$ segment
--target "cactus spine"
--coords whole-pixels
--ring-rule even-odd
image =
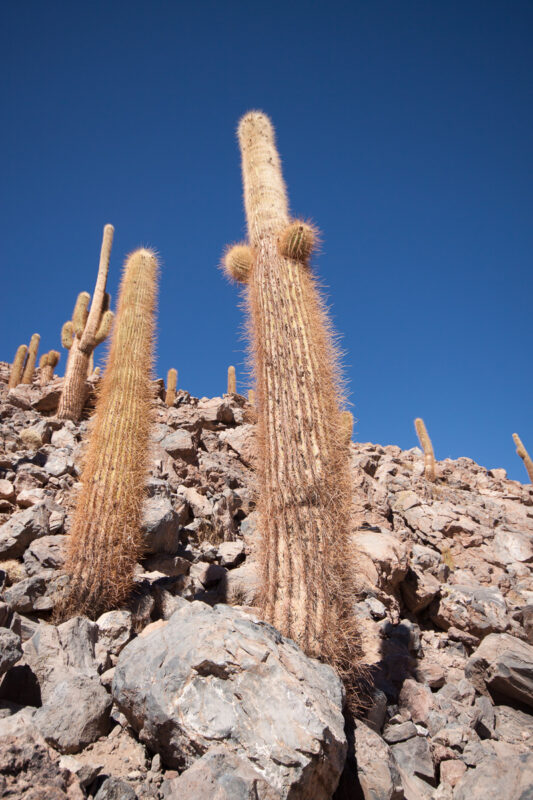
[[[15,388],[21,381],[27,350],[27,346],[23,344],[18,347],[10,373],[8,388]]]
[[[350,443],[353,431],[353,426],[354,422],[352,413],[346,410],[341,413],[341,422],[343,434],[345,440],[348,444]]]
[[[167,386],[165,400],[167,406],[173,406],[176,396],[177,382],[178,374],[176,368],[172,368],[168,370],[167,377]]]
[[[31,338],[24,370],[21,381],[22,384],[31,384],[33,379],[40,339],[40,334],[34,333]]]
[[[67,594],[59,606],[58,615],[85,614],[94,618],[124,601],[131,590],[135,565],[143,549],[140,522],[146,474],[152,392],[151,379],[157,286],[157,262],[154,252],[141,248],[130,255],[126,262],[121,283],[117,314],[108,360],[98,397],[92,432],[82,476],[82,488],[76,509],[66,562],[66,569],[71,578]]]
[[[436,477],[435,468],[435,461],[433,447],[424,422],[422,418],[415,418],[415,427],[418,438],[424,452],[425,478],[429,481],[434,482]]]
[[[62,330],[62,343],[70,350],[66,370],[63,389],[57,415],[61,419],[70,419],[77,421],[81,416],[87,395],[86,381],[88,374],[90,356],[94,350],[108,335],[113,321],[113,313],[107,309],[109,298],[105,291],[114,231],[113,226],[108,224],[104,228],[98,274],[90,310],[88,310],[90,295],[84,291],[78,295],[71,323],[66,323]]]
[[[338,359],[330,334],[328,318],[307,262],[310,253],[307,245],[299,247],[304,223],[296,223],[299,232],[295,243],[287,229],[293,230],[272,125],[264,114],[252,111],[241,119],[239,133],[249,244],[254,255],[247,288],[258,405],[258,505],[261,536],[262,595],[260,599],[263,615],[285,635],[295,639],[307,653],[333,663],[349,684],[360,655],[355,619],[352,612],[354,567],[349,536],[350,483],[347,446],[341,428]],[[311,232],[307,225],[302,237],[308,243]],[[285,255],[280,250],[280,241],[284,241]]]
[[[529,477],[531,483],[533,484],[533,462],[517,433],[513,433],[513,438],[516,448],[517,453],[523,461]]]
[[[234,366],[229,366],[227,376],[227,394],[236,394],[236,372]]]
[[[255,406],[255,391],[251,388],[248,393],[248,401],[251,406]]]
[[[42,357],[40,380],[40,385],[45,386],[52,380],[53,376],[54,370],[58,363],[60,358],[60,352],[52,350]]]

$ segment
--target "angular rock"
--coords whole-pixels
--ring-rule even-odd
[[[49,530],[48,524],[50,513],[46,503],[42,502],[34,505],[26,510],[14,513],[9,520],[0,527],[0,559],[15,558],[22,556],[27,546],[34,540],[48,534]]]
[[[64,562],[64,549],[66,542],[66,537],[62,535],[56,535],[52,536],[45,536],[32,542],[26,550],[24,554],[24,563],[26,572],[29,576],[38,575],[47,575],[61,568]]]
[[[22,650],[20,638],[11,630],[2,627],[0,630],[0,677],[8,670],[22,657]]]
[[[212,748],[178,777],[162,784],[161,789],[164,800],[195,800],[201,798],[216,798],[216,800],[279,800],[281,794],[267,783],[248,760],[238,756],[222,748]]]
[[[37,599],[44,594],[46,587],[44,578],[37,576],[33,576],[18,582],[4,592],[4,598],[10,609],[20,613],[27,613],[33,610]]]
[[[453,796],[455,800],[487,800],[487,798],[501,798],[507,800],[528,800],[531,796],[533,781],[533,751],[531,753],[504,757],[488,756],[474,769],[468,771],[456,786]]]
[[[404,681],[400,694],[399,702],[402,709],[406,709],[409,713],[414,723],[425,724],[427,720],[429,712],[434,706],[433,696],[431,691],[428,686],[417,683],[415,680],[409,678]]]
[[[180,524],[178,515],[174,510],[168,497],[157,495],[146,499],[143,508],[142,526],[144,546],[147,553],[154,553],[165,552],[171,554],[176,553],[179,546],[179,532]]]
[[[128,644],[119,657],[113,682],[113,694],[115,701],[141,739],[170,767],[187,769],[217,741],[225,750],[252,761],[256,770],[284,798],[301,798],[312,796],[317,800],[329,800],[336,786],[343,767],[346,750],[342,712],[342,686],[330,667],[305,657],[292,641],[284,639],[274,628],[230,607],[218,606],[212,609],[200,602],[193,602],[175,612],[168,622],[151,633]]]
[[[73,675],[54,686],[45,703],[34,714],[34,722],[47,742],[60,752],[68,754],[78,752],[103,735],[107,734],[110,728],[110,715],[112,699],[97,677],[89,677],[82,675]]]
[[[125,781],[116,777],[108,777],[102,784],[95,796],[94,800],[137,800],[138,796],[133,788]]]
[[[468,661],[465,668],[465,674],[479,690],[484,691],[485,685],[491,692],[495,692],[522,702],[533,707],[533,646],[526,643],[508,634],[490,634],[483,641]]]
[[[408,553],[407,546],[394,535],[384,530],[378,532],[361,530],[355,533],[353,539],[356,550],[360,559],[370,561],[373,567],[364,571],[374,584],[379,586],[389,593],[394,591],[406,575],[408,567]],[[363,570],[366,565],[362,564]]]
[[[400,774],[391,750],[379,735],[362,723],[357,723],[354,735],[354,742],[357,765],[357,773],[363,794],[364,800],[403,800],[404,796]]]
[[[430,782],[434,782],[435,772],[431,752],[427,739],[424,737],[418,736],[396,744],[391,747],[395,760],[404,771],[409,775],[413,775],[424,779]]]
[[[161,446],[174,458],[180,458],[187,460],[193,458],[196,452],[196,448],[195,443],[191,434],[188,430],[179,429],[170,433],[162,439]]]
[[[435,624],[445,630],[452,626],[478,636],[485,636],[492,633],[505,631],[509,627],[510,622],[504,597],[496,587],[454,585],[443,587],[440,599],[436,607],[431,613],[431,617]]]

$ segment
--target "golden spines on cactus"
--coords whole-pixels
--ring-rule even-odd
[[[310,258],[315,248],[318,234],[315,227],[306,222],[299,220],[295,220],[288,225],[281,233],[278,243],[280,254],[285,257],[304,264],[308,264]]]
[[[90,357],[95,347],[107,337],[112,325],[113,313],[108,310],[109,296],[105,291],[114,231],[113,225],[106,225],[104,229],[100,257],[97,279],[90,309],[88,310],[90,295],[85,292],[79,294],[75,306],[72,322],[64,325],[62,331],[62,342],[70,351],[65,374],[64,384],[57,415],[61,419],[79,420],[88,394],[87,380]]]
[[[350,443],[352,437],[353,431],[353,427],[354,423],[353,416],[350,411],[346,410],[342,412],[340,416],[343,435],[344,438],[347,443]]]
[[[531,483],[533,484],[533,462],[521,440],[517,433],[513,433],[513,439],[516,447],[516,451],[519,456],[523,461],[529,477]]]
[[[260,534],[259,556],[262,570],[262,587],[260,603],[264,617],[287,636],[293,638],[309,655],[320,657],[336,666],[350,687],[361,656],[356,620],[352,608],[355,601],[354,560],[350,536],[350,514],[351,492],[348,449],[342,427],[340,406],[342,395],[337,353],[332,340],[328,315],[307,262],[312,248],[312,229],[299,222],[291,223],[286,192],[270,119],[261,112],[249,112],[240,120],[239,133],[249,245],[254,256],[247,287],[251,339],[258,403],[258,511]]]
[[[227,376],[227,394],[236,394],[236,372],[234,366],[229,366]]]
[[[169,368],[167,375],[167,386],[165,398],[165,402],[168,407],[173,406],[176,396],[178,374],[176,368]]]
[[[433,448],[431,440],[427,432],[424,421],[420,418],[415,418],[415,429],[424,453],[425,477],[428,481],[434,482],[436,478],[435,465],[435,460]]]
[[[132,588],[135,566],[142,553],[142,535],[140,524],[147,472],[152,398],[151,377],[153,358],[158,265],[155,254],[151,250],[140,249],[131,254],[126,261],[121,282],[117,313],[106,368],[100,385],[93,425],[81,480],[82,486],[75,513],[68,548],[65,568],[70,577],[69,589],[57,608],[59,618],[83,613],[93,618],[125,602]]]
[[[225,273],[231,280],[242,283],[248,283],[253,265],[253,254],[251,249],[247,244],[239,243],[227,248],[223,258],[223,268]]]
[[[15,356],[10,373],[8,387],[9,389],[14,388],[21,382],[27,351],[28,350],[27,345],[23,344],[18,347]]]
[[[40,334],[34,333],[31,338],[24,370],[21,381],[22,384],[31,384],[33,379],[40,339]]]
[[[255,406],[255,391],[251,388],[248,393],[248,401],[251,406]]]

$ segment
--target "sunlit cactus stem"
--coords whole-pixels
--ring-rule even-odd
[[[307,653],[333,663],[350,686],[361,653],[353,608],[355,568],[351,546],[349,521],[351,493],[347,443],[342,430],[340,404],[342,395],[339,378],[338,359],[330,332],[330,324],[309,265],[316,231],[305,222],[291,220],[272,126],[265,114],[253,111],[242,118],[239,129],[249,246],[240,245],[227,253],[223,264],[229,275],[246,284],[258,405],[258,510],[260,534],[259,556],[262,568],[261,606],[264,617],[285,635],[295,640]]]
[[[26,344],[18,346],[15,356],[10,373],[8,385],[8,389],[14,388],[21,382],[24,365],[28,348]]]
[[[176,396],[177,382],[178,374],[176,368],[169,368],[167,375],[167,386],[165,398],[165,402],[168,407],[173,406]]]
[[[227,394],[236,394],[236,372],[234,366],[229,366],[227,376]]]
[[[33,380],[40,340],[40,334],[34,333],[31,338],[26,361],[21,381],[22,384],[31,384]]]
[[[54,370],[58,363],[60,358],[60,352],[51,349],[43,358],[44,362],[41,368],[40,381],[41,386],[45,386],[52,380],[53,376]]]
[[[103,341],[109,333],[113,322],[113,313],[108,309],[109,297],[106,293],[106,284],[114,230],[113,225],[106,225],[104,229],[98,273],[92,301],[89,309],[90,294],[83,292],[78,295],[71,322],[65,323],[62,330],[62,343],[69,351],[63,389],[57,415],[61,419],[71,419],[75,421],[80,419],[88,393],[87,378],[89,374],[90,359],[95,347]]]
[[[117,314],[107,363],[99,391],[94,420],[81,480],[82,486],[74,517],[65,566],[70,578],[69,588],[59,605],[58,618],[80,614],[95,618],[125,601],[132,589],[135,566],[142,553],[142,537],[140,522],[146,480],[152,393],[151,380],[157,287],[157,259],[152,251],[140,249],[130,255],[126,262],[121,283]]]
[[[415,429],[424,453],[425,477],[428,481],[434,482],[436,478],[435,465],[435,460],[433,448],[431,440],[427,432],[424,421],[420,418],[415,418]]]
[[[533,462],[521,440],[517,433],[513,433],[513,439],[516,447],[516,451],[519,456],[523,461],[529,477],[530,482],[533,484]]]

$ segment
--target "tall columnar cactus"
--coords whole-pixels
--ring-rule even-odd
[[[431,440],[427,432],[424,422],[421,418],[416,418],[414,423],[417,435],[424,452],[425,478],[429,481],[434,482],[436,477],[435,468],[435,460],[433,448]]]
[[[356,623],[352,610],[354,562],[350,543],[349,516],[351,495],[347,443],[342,431],[340,404],[342,395],[337,355],[330,331],[330,323],[308,262],[316,234],[311,226],[289,218],[287,197],[271,123],[262,112],[250,112],[240,121],[239,132],[249,244],[238,244],[225,253],[224,266],[230,277],[246,283],[257,394],[258,420],[258,501],[262,579],[261,606],[264,617],[284,634],[296,640],[309,655],[320,657],[334,665],[349,682],[360,656]]]
[[[40,376],[40,382],[41,386],[47,385],[52,379],[54,370],[58,363],[60,358],[60,352],[52,350],[42,356],[40,364],[41,371]]]
[[[24,370],[21,381],[22,384],[31,384],[33,379],[40,340],[40,334],[34,333],[31,338]]]
[[[106,293],[106,284],[114,230],[113,226],[108,224],[104,228],[98,274],[90,310],[89,306],[90,296],[86,291],[78,295],[72,319],[62,327],[62,345],[70,350],[66,370],[64,384],[57,415],[61,419],[71,419],[76,421],[80,419],[87,396],[87,380],[90,357],[96,346],[106,339],[113,323],[113,313],[108,309],[109,297]]]
[[[167,377],[167,387],[166,391],[165,400],[167,406],[173,406],[176,396],[177,382],[178,374],[176,368],[172,368],[168,370]]]
[[[25,344],[18,346],[10,373],[8,387],[9,389],[14,388],[21,382],[24,365],[28,348]]]
[[[84,614],[94,618],[124,601],[132,588],[134,569],[143,547],[140,521],[146,476],[152,393],[151,380],[157,287],[157,259],[152,251],[140,249],[130,255],[126,262],[121,283],[117,314],[107,363],[98,397],[92,430],[81,480],[82,487],[76,509],[67,553],[66,570],[70,577],[69,589],[59,606],[58,616],[63,617],[73,614]]]
[[[227,394],[236,394],[236,372],[234,366],[230,365],[228,368],[227,377]]]
[[[513,438],[516,448],[517,453],[523,461],[529,477],[531,483],[533,484],[533,462],[517,433],[513,433]]]

